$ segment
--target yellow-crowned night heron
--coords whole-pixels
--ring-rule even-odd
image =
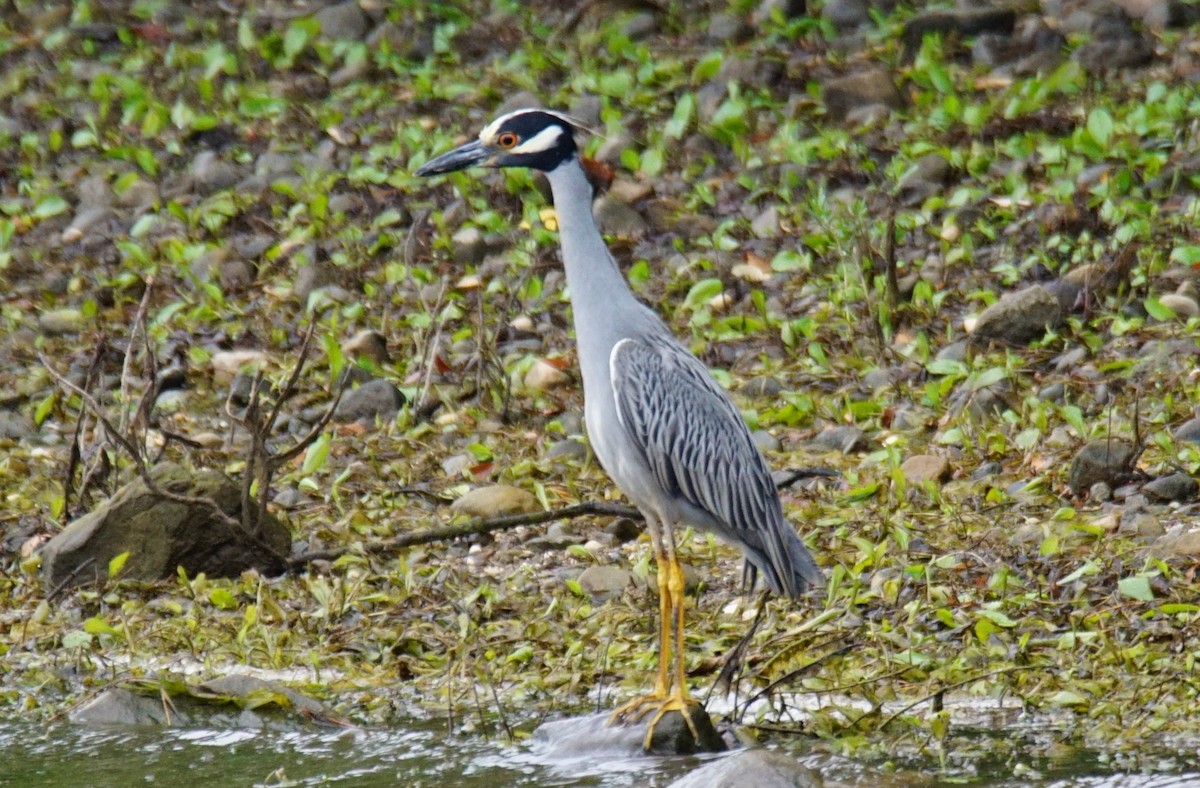
[[[424,177],[473,167],[529,167],[546,173],[553,194],[562,254],[573,310],[579,362],[584,384],[586,426],[592,447],[605,470],[645,516],[657,563],[660,612],[659,670],[653,693],[617,708],[612,720],[635,720],[655,710],[645,739],[648,748],[655,724],[669,710],[678,710],[693,729],[683,663],[684,578],[676,556],[672,529],[689,524],[740,546],[745,554],[749,578],[760,571],[773,592],[794,598],[823,583],[822,574],[784,515],[769,470],[738,410],[703,365],[673,335],[653,311],[635,299],[606,246],[592,215],[593,190],[581,165],[575,136],[585,130],[566,115],[527,108],[497,118],[474,140],[428,162],[415,172]],[[673,677],[667,668],[673,650]]]

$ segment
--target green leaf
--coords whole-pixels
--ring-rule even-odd
[[[1003,613],[999,611],[988,609],[982,609],[976,612],[978,617],[987,619],[999,626],[1009,628],[1016,626],[1016,622]]]
[[[1102,148],[1107,149],[1112,139],[1114,123],[1112,116],[1104,108],[1095,108],[1089,114],[1086,124],[1087,130],[1093,141]]]
[[[682,95],[677,102],[671,119],[664,124],[663,135],[668,140],[680,140],[687,131],[695,109],[695,95],[689,92]]]
[[[103,619],[98,616],[94,616],[85,621],[83,625],[83,630],[87,633],[94,635],[99,634],[105,634],[121,636],[121,632],[114,628]]]
[[[302,473],[307,475],[313,473],[323,467],[330,449],[332,435],[326,431],[307,448],[302,468]]]
[[[125,551],[111,559],[108,564],[108,574],[110,578],[116,577],[120,573],[131,553],[130,551]]]
[[[712,278],[706,278],[695,283],[690,289],[684,301],[684,305],[689,309],[693,310],[707,305],[709,301],[721,293],[724,287],[720,279]]]
[[[1148,602],[1154,600],[1154,595],[1150,583],[1150,579],[1145,576],[1139,575],[1137,576],[1122,578],[1118,583],[1118,589],[1121,594],[1130,598],[1140,601]]]
[[[971,391],[978,391],[993,385],[1007,378],[1008,376],[1008,371],[1001,367],[992,367],[982,372],[971,381],[969,387]]]
[[[960,377],[968,375],[968,369],[962,361],[948,358],[933,359],[926,366],[927,372],[932,375],[945,376],[958,376]]]
[[[1169,321],[1176,319],[1176,313],[1169,307],[1161,303],[1158,298],[1152,296],[1144,299],[1143,304],[1149,316],[1159,321]]]
[[[234,594],[224,587],[218,587],[211,590],[209,594],[209,601],[215,606],[223,610],[232,610],[238,608],[238,602]]]
[[[1087,699],[1078,693],[1067,690],[1063,690],[1056,693],[1049,698],[1049,704],[1057,706],[1079,706],[1088,704]]]
[[[69,209],[69,205],[66,200],[61,197],[56,195],[52,195],[44,198],[38,202],[33,212],[34,218],[41,220],[47,219],[63,213]]]
[[[1200,605],[1189,603],[1165,603],[1159,607],[1159,611],[1165,615],[1173,615],[1185,613],[1191,613],[1200,612]]]

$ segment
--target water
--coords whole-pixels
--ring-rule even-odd
[[[40,787],[165,785],[228,786],[461,786],[465,788],[501,786],[662,786],[705,763],[696,757],[657,758],[640,755],[635,738],[605,732],[600,717],[573,721],[545,736],[535,736],[513,745],[481,736],[447,736],[444,721],[412,721],[403,729],[328,728],[315,726],[252,728],[87,727],[66,722],[47,724],[10,720],[0,722],[0,786]],[[902,786],[961,783],[995,786],[1047,785],[1064,788],[1171,788],[1200,785],[1200,760],[1194,747],[1181,752],[1145,753],[1109,760],[1082,749],[1068,759],[1009,758],[981,764],[976,775],[938,773],[936,764],[907,763],[899,774],[883,774],[838,756],[796,752],[802,762],[824,775],[827,785]],[[1005,733],[979,731],[979,741]]]

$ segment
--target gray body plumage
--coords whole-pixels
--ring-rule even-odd
[[[784,515],[768,469],[736,407],[700,361],[678,342],[657,315],[634,297],[602,239],[592,215],[592,189],[577,159],[572,158],[547,173],[557,213],[562,255],[573,307],[580,368],[583,375],[587,432],[596,455],[613,480],[638,508],[667,527],[689,524],[741,546],[751,566],[761,572],[772,591],[792,598],[823,582],[822,574]]]

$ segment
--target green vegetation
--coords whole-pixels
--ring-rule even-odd
[[[830,465],[840,480],[786,493],[785,506],[830,578],[824,605],[770,603],[740,696],[767,688],[776,703],[745,718],[782,731],[797,699],[813,710],[802,728],[836,752],[971,775],[979,757],[1057,758],[1076,745],[1122,753],[1196,735],[1199,594],[1194,551],[1164,547],[1157,535],[1196,522],[1196,504],[1135,504],[1136,488],[1107,503],[1067,487],[1070,458],[1090,438],[1141,439],[1137,469],[1150,477],[1200,470],[1200,446],[1172,436],[1200,407],[1200,325],[1172,297],[1195,292],[1200,252],[1196,124],[1200,82],[1182,72],[1197,29],[1158,33],[1159,58],[1149,66],[1097,77],[1071,56],[1038,73],[1009,75],[973,64],[962,41],[932,36],[906,54],[898,41],[912,8],[881,16],[852,53],[832,44],[840,34],[821,16],[763,20],[743,43],[713,42],[703,32],[716,4],[675,4],[645,39],[623,33],[633,12],[586,15],[568,30],[560,12],[513,1],[387,3],[380,35],[332,41],[312,19],[219,10],[191,19],[166,0],[136,2],[117,13],[105,2],[78,0],[54,10],[5,11],[0,55],[0,406],[35,426],[0,439],[4,539],[0,567],[0,709],[49,718],[115,680],[173,680],[184,661],[211,675],[241,666],[308,671],[311,689],[353,722],[386,723],[408,704],[489,729],[595,707],[597,688],[627,694],[645,686],[654,664],[646,543],[534,552],[521,528],[486,539],[368,556],[353,547],[446,522],[448,502],[478,482],[516,485],[551,508],[618,495],[594,460],[546,458],[549,444],[579,434],[579,386],[532,390],[522,383],[534,359],[573,360],[549,206],[528,172],[502,172],[419,181],[410,170],[475,131],[519,90],[563,109],[599,97],[599,132],[587,152],[604,152],[619,182],[649,185],[637,207],[650,229],[613,242],[634,284],[734,392],[752,425],[781,439],[772,467]],[[154,410],[148,444],[173,460],[239,475],[247,460],[238,438],[193,444],[163,436],[229,435],[228,382],[213,376],[212,357],[233,347],[265,350],[269,378],[282,387],[311,320],[325,354],[310,364],[280,424],[280,446],[317,419],[301,412],[328,404],[344,368],[358,366],[396,383],[411,404],[382,426],[330,428],[262,494],[297,493],[275,509],[305,546],[350,551],[287,576],[130,583],[115,561],[105,586],[48,597],[28,548],[134,475],[128,456],[109,444],[101,476],[86,486],[69,446],[100,446],[95,415],[55,386],[34,351],[61,371],[97,369],[105,406],[131,415],[152,367],[140,350],[124,386],[120,367],[147,287],[146,340],[161,367],[186,368],[184,405]],[[690,532],[682,549],[704,589],[689,617],[689,663],[704,688],[750,621],[728,611],[740,575],[732,550]],[[1027,347],[974,343],[948,351],[1001,295],[1089,266],[1095,274],[1061,322]],[[1059,728],[1053,744],[1012,755],[1004,739],[961,738],[952,700],[964,696],[1043,714]],[[822,85],[864,58],[889,68],[908,105],[873,118],[835,122],[822,101]],[[574,578],[591,563],[622,563],[643,583],[607,601],[593,600]],[[842,455],[809,442],[830,424],[864,430],[866,449]],[[900,465],[919,453],[946,456],[952,477],[913,484]],[[388,359],[358,361],[341,346],[366,328],[387,337]],[[943,178],[906,180],[931,153],[949,165]],[[463,259],[461,228],[477,228],[486,250]],[[604,521],[576,521],[583,539],[601,535]]]

